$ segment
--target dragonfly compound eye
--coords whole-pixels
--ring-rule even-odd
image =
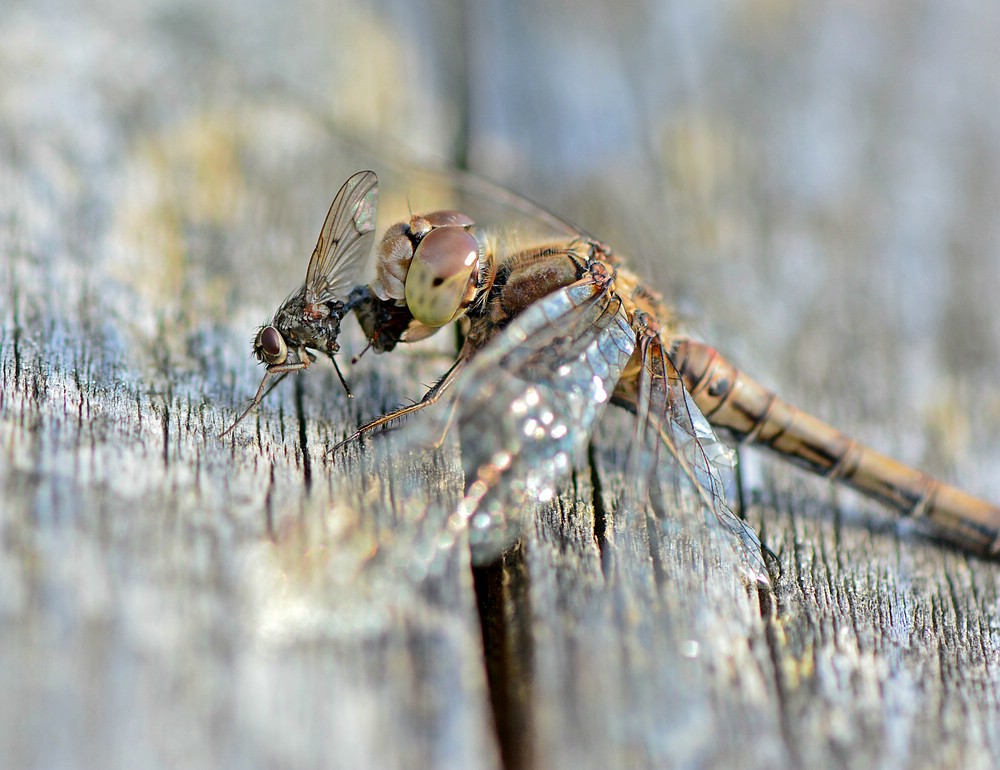
[[[287,357],[287,348],[285,340],[274,326],[265,326],[258,334],[256,347],[265,362],[272,365],[283,363]]]
[[[434,229],[446,227],[455,227],[467,230],[475,226],[475,221],[463,213],[453,210],[441,210],[424,214],[418,214],[411,217],[408,227],[408,234],[418,241],[422,239]]]
[[[461,315],[475,297],[479,274],[479,245],[475,238],[461,226],[444,226],[433,229],[421,240],[416,249],[405,280],[405,298],[407,306],[415,319],[429,327],[443,326]]]

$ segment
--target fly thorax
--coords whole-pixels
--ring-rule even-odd
[[[340,347],[337,341],[340,333],[340,313],[335,310],[328,315],[324,317],[306,321],[304,328],[305,346],[331,354],[338,352]]]
[[[284,324],[276,320],[276,324],[290,347],[304,347],[332,354],[339,351],[338,336],[339,338],[341,312],[339,308],[333,307],[327,315],[317,318],[310,318],[301,316],[289,324],[286,318]]]

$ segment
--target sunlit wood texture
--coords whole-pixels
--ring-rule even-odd
[[[558,210],[618,248],[692,319],[694,328],[770,387],[880,449],[985,496],[1000,499],[997,288],[1000,145],[996,48],[1000,12],[984,4],[876,2],[811,6],[787,2],[571,4],[435,3],[96,3],[9,3],[0,14],[0,745],[4,767],[176,767],[990,767],[999,761],[997,566],[927,542],[872,505],[753,454],[744,454],[746,512],[776,556],[782,574],[763,600],[679,539],[621,514],[623,423],[613,420],[555,504],[530,510],[521,544],[503,563],[472,573],[461,545],[439,551],[429,572],[421,538],[457,500],[463,482],[454,456],[327,459],[325,449],[360,421],[418,394],[448,363],[449,338],[422,352],[366,357],[347,373],[358,397],[348,403],[328,366],[283,384],[231,439],[216,438],[256,387],[259,370],[248,357],[251,334],[300,279],[328,202],[348,174],[371,162],[333,137],[325,121],[480,169]],[[401,177],[385,172],[385,215],[405,213],[412,199]],[[362,347],[352,330],[346,353]]]

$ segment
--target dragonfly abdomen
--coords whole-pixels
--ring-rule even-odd
[[[820,420],[789,404],[732,365],[713,348],[695,341],[683,339],[674,346],[671,358],[689,392],[710,423],[731,433],[738,439],[770,448],[795,464],[842,482],[906,515],[928,519],[944,537],[964,547],[993,556],[1000,550],[1000,508],[966,493],[894,460],[851,438]]]

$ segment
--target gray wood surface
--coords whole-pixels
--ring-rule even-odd
[[[260,371],[248,357],[252,332],[299,282],[329,199],[351,171],[374,166],[382,178],[382,221],[456,196],[439,178],[406,173],[386,159],[400,151],[467,164],[543,202],[625,252],[699,333],[782,394],[885,451],[993,499],[1000,499],[1000,326],[997,313],[1000,146],[996,45],[1000,11],[960,2],[833,4],[809,9],[792,3],[606,4],[404,3],[38,3],[15,0],[0,10],[0,766],[20,768],[79,767],[994,767],[1000,759],[998,566],[935,544],[872,504],[750,451],[742,452],[746,514],[776,556],[774,592],[747,591],[727,551],[684,518],[665,526],[625,503],[624,416],[612,414],[554,502],[526,508],[523,536],[498,565],[469,569],[465,542],[441,543],[441,525],[462,494],[456,447],[412,454],[397,435],[333,457],[326,450],[356,424],[420,393],[449,363],[450,338],[346,367],[357,398],[347,401],[328,365],[283,383],[231,437],[218,437],[255,389]],[[377,158],[344,139],[342,129],[377,145]],[[364,345],[354,328],[345,336],[345,362]],[[489,193],[462,199],[491,219]]]

